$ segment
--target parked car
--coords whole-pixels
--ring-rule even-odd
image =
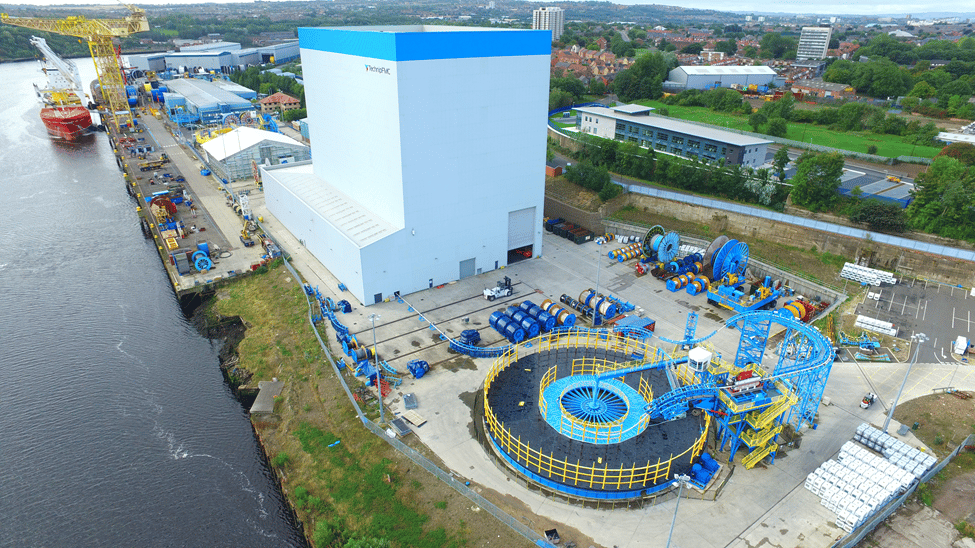
[[[877,396],[873,393],[867,393],[863,398],[860,403],[860,408],[866,409],[870,407],[874,402]]]

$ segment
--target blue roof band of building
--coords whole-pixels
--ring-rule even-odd
[[[551,32],[542,30],[537,31],[496,29],[481,30],[470,27],[453,27],[421,25],[390,27],[370,27],[298,28],[300,48],[337,53],[397,62],[442,59],[501,57],[533,55],[551,55]]]

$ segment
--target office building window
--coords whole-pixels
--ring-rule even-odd
[[[717,146],[713,144],[705,144],[704,149],[707,152],[716,152],[717,150]]]
[[[668,140],[669,136],[667,134],[660,132],[658,132],[657,135],[657,139],[665,141]]]
[[[684,137],[673,136],[672,135],[671,140],[672,143],[682,145],[684,142]]]
[[[688,140],[688,146],[689,148],[698,149],[700,148],[700,141],[690,140]]]
[[[625,131],[626,125],[618,122],[616,125],[616,130],[617,132],[621,132]]]

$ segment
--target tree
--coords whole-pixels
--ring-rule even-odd
[[[767,116],[760,110],[751,114],[748,119],[748,122],[755,132],[760,132],[761,128],[768,122]]]
[[[753,46],[746,46],[742,52],[742,56],[750,58],[754,58],[758,57],[759,53],[757,48]]]
[[[604,82],[601,78],[595,77],[589,80],[589,93],[592,95],[604,95],[606,92],[606,86]]]
[[[854,222],[867,224],[871,229],[885,232],[902,233],[907,229],[907,219],[904,208],[896,204],[882,202],[875,199],[862,201],[854,210],[849,219]]]
[[[966,166],[975,166],[975,145],[968,143],[952,143],[942,149],[942,150],[936,157],[936,158],[945,156],[953,158],[959,161]]]
[[[570,106],[573,104],[573,97],[571,93],[561,89],[556,88],[550,92],[549,105],[549,111]]]
[[[345,543],[344,548],[389,548],[390,544],[389,540],[382,538],[362,538],[358,539],[350,539]]]
[[[733,56],[737,53],[738,49],[737,41],[733,38],[728,39],[730,40],[718,42],[715,45],[715,51],[725,52],[724,53],[729,56]]]
[[[765,132],[766,134],[777,137],[785,137],[789,128],[784,118],[772,118],[769,122]]]
[[[934,96],[937,92],[937,91],[932,85],[927,82],[922,80],[917,83],[911,90],[908,95],[909,97],[922,98],[929,98]]]
[[[659,53],[647,53],[637,58],[635,62],[627,69],[619,72],[614,80],[613,87],[615,92],[621,101],[628,102],[638,99],[658,99],[662,94],[662,83],[667,77],[671,66],[664,59],[663,55]]]
[[[700,54],[703,49],[703,45],[699,43],[693,43],[681,48],[680,52],[684,54],[691,54],[695,55]]]
[[[945,156],[936,157],[927,170],[918,175],[915,181],[915,190],[912,194],[914,199],[908,207],[907,214],[913,228],[951,238],[975,240],[975,213],[970,206],[975,196],[975,168],[966,165],[954,158]]]
[[[776,152],[773,158],[774,173],[781,182],[785,179],[785,173],[787,164],[789,163],[788,148],[782,145]]]
[[[793,186],[791,196],[794,203],[808,208],[813,211],[829,210],[834,206],[838,199],[837,191],[840,185],[840,179],[845,160],[840,153],[816,154],[807,152],[798,157],[796,174],[792,177]]]

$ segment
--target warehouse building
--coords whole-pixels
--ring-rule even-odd
[[[541,255],[546,127],[538,122],[538,113],[547,111],[551,37],[548,31],[491,29],[418,25],[389,27],[301,28],[299,34],[314,162],[261,169],[267,208],[362,303],[371,304],[506,266],[521,256],[516,250]],[[471,128],[470,118],[472,112],[493,123]],[[519,94],[506,92],[512,80],[519,82]]]
[[[163,94],[164,105],[171,120],[181,125],[192,123],[212,124],[221,122],[226,115],[254,111],[254,106],[250,100],[244,98],[230,90],[232,83],[223,81],[219,83],[197,78],[176,78],[165,82],[168,92]]]
[[[723,87],[727,88],[736,85],[746,87],[753,84],[759,86],[767,86],[773,83],[782,85],[776,82],[777,74],[773,69],[767,66],[680,66],[670,71],[668,81],[664,83],[665,88],[674,90],[695,89],[710,89],[718,87]]]
[[[604,138],[635,143],[643,147],[674,155],[711,162],[724,158],[727,164],[757,167],[765,163],[768,146],[771,141],[683,122],[669,118],[651,114],[652,107],[631,104],[612,107],[577,107],[579,131]]]
[[[206,163],[216,176],[228,182],[254,178],[254,163],[260,166],[272,166],[310,160],[310,149],[296,140],[282,134],[249,127],[238,127],[231,131],[203,143],[200,147],[203,152]]]

